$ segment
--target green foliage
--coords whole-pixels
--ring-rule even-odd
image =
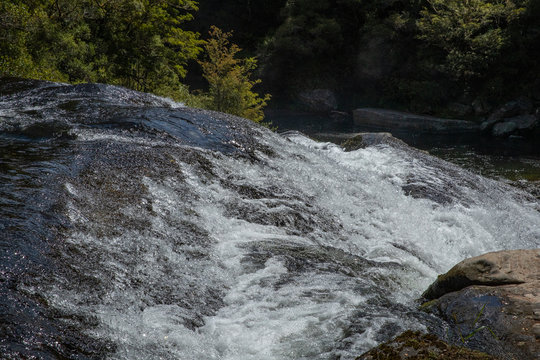
[[[195,1],[188,0],[160,0],[156,1],[120,0],[105,2],[98,10],[104,25],[95,22],[96,30],[107,35],[104,51],[106,56],[113,65],[110,70],[117,83],[142,91],[153,91],[161,87],[171,86],[178,83],[186,74],[186,65],[189,60],[196,58],[201,49],[202,42],[198,38],[198,34],[181,29],[183,23],[192,19],[191,11],[197,10]]]
[[[205,0],[197,17],[192,21],[199,5],[195,0],[1,0],[0,5],[0,76],[5,75],[73,82],[104,82],[168,96],[196,106],[206,106],[258,120],[269,97],[260,97],[251,89],[260,82],[250,80],[252,74],[265,80],[262,92],[271,92],[287,99],[303,90],[320,87],[350,93],[364,105],[391,106],[423,112],[441,112],[449,102],[460,101],[471,103],[476,97],[494,103],[522,95],[534,97],[540,94],[540,0],[224,0]],[[237,59],[240,49],[235,45],[220,45],[220,41],[227,41],[231,34],[224,32],[206,45],[207,55],[202,75],[194,60],[201,54],[204,43],[198,36],[214,23],[225,29],[235,29],[235,40],[244,48],[247,59]],[[194,95],[180,82],[185,81],[188,68],[192,88],[203,87],[201,75],[210,83],[209,92]]]
[[[185,76],[187,62],[196,58],[201,50],[202,42],[196,33],[182,29],[183,24],[192,19],[192,12],[198,9],[194,0],[69,0],[3,0],[0,7],[0,75],[6,75],[74,82],[90,82],[97,81],[117,84],[144,91],[159,91],[164,88],[177,86],[180,79]]]
[[[471,80],[482,76],[499,57],[503,48],[508,45],[509,39],[505,29],[514,22],[519,20],[520,16],[524,13],[525,8],[519,7],[512,1],[460,0],[429,0],[429,6],[421,12],[421,16],[417,23],[419,31],[418,37],[429,45],[439,49],[443,58],[439,64],[441,70],[457,80],[468,84]]]
[[[263,109],[271,98],[267,93],[263,98],[251,90],[261,80],[251,80],[252,72],[257,66],[256,58],[237,59],[237,55],[241,49],[235,44],[229,43],[232,32],[225,32],[212,25],[210,32],[210,38],[205,45],[207,59],[199,62],[203,70],[203,76],[209,83],[208,102],[208,108],[215,110],[225,112],[250,119],[258,123],[264,119]]]
[[[339,14],[343,8],[348,8],[348,13],[355,13],[359,4],[350,1],[341,2],[337,4],[327,0],[296,0],[298,1],[287,1],[282,11],[284,18],[283,22],[265,43],[264,56],[266,63],[264,68],[270,76],[268,80],[274,85],[285,86],[296,90],[305,87],[316,86],[320,83],[332,82],[334,70],[339,68],[343,69],[341,56],[335,56],[342,50],[346,43],[348,34],[352,34],[344,23],[345,18],[340,18]],[[313,84],[305,84],[308,80],[313,80]]]

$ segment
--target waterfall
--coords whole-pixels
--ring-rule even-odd
[[[316,142],[299,133],[276,134],[249,121],[224,114],[187,108],[166,99],[107,85],[70,85],[12,80],[0,86],[0,287],[1,353],[8,357],[144,359],[350,359],[409,328],[443,333],[445,323],[418,310],[417,298],[436,277],[464,258],[495,250],[539,247],[540,241],[540,204],[526,193],[494,180],[490,180],[397,142],[386,142],[347,153],[335,144]]]

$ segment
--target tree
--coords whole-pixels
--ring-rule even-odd
[[[209,32],[210,38],[204,46],[207,59],[199,62],[203,70],[203,75],[209,85],[209,99],[208,108],[248,118],[260,124],[264,117],[263,110],[270,98],[269,93],[261,97],[251,90],[260,80],[251,80],[252,72],[257,67],[257,62],[254,57],[239,59],[235,57],[241,50],[238,46],[229,42],[229,38],[233,36],[231,32],[224,32],[213,25]]]
[[[0,5],[0,75],[8,75],[74,82],[103,82],[121,85],[138,90],[156,92],[164,88],[177,86],[186,73],[187,62],[196,58],[202,48],[198,33],[182,29],[184,24],[193,18],[192,13],[198,9],[195,0],[3,0]]]
[[[93,11],[96,18],[92,20],[91,25],[96,33],[101,35],[101,49],[112,64],[107,70],[116,83],[141,91],[154,91],[163,86],[170,86],[179,82],[186,74],[186,65],[189,60],[195,59],[201,50],[202,41],[198,39],[199,34],[182,29],[183,24],[193,18],[192,12],[197,10],[197,3],[192,0],[119,0],[103,2],[101,6],[97,0],[93,2]]]
[[[511,0],[429,0],[429,6],[423,10],[417,24],[419,31],[419,38],[440,51],[440,70],[457,80],[469,85],[474,80],[484,75],[490,66],[497,61],[504,47],[509,44],[509,38],[506,30],[509,25],[518,20],[526,9],[515,2]]]

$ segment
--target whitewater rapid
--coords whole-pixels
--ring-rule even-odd
[[[53,157],[38,166],[60,168],[53,174],[55,194],[50,201],[62,223],[42,248],[51,270],[17,283],[17,294],[40,299],[56,329],[73,329],[79,336],[96,345],[79,345],[78,355],[86,348],[88,358],[129,359],[350,359],[409,328],[444,333],[445,323],[418,310],[417,298],[436,277],[464,258],[495,250],[539,247],[540,243],[540,207],[535,198],[499,182],[482,177],[398,143],[385,142],[347,153],[338,145],[314,141],[299,133],[276,134],[242,119],[185,108],[119,88],[101,87],[87,96],[88,88],[60,86],[59,94],[42,99],[39,90],[31,90],[40,101],[41,120],[32,118],[19,119],[7,111],[2,113],[12,128],[19,120],[23,138],[28,127],[53,116],[53,135],[44,141],[49,145],[61,142]],[[43,349],[55,348],[56,353],[69,354],[66,337],[56,336]],[[75,114],[58,106],[66,100],[76,99]],[[4,107],[12,109],[17,97],[3,98]],[[27,354],[12,344],[11,354]]]

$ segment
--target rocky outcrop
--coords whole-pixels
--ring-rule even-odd
[[[466,133],[479,131],[478,124],[468,121],[462,120],[446,119],[429,116],[418,115],[404,112],[374,108],[361,108],[353,111],[353,121],[356,126],[375,128],[389,130],[393,129],[404,130],[412,130],[421,132],[446,134],[457,133]]]
[[[365,133],[357,133],[353,136],[341,143],[341,145],[346,152],[354,151],[360,149],[375,145],[382,144],[387,144],[392,145],[396,147],[406,148],[409,146],[401,140],[393,137],[391,133],[384,132],[378,133],[371,133],[367,132]]]
[[[426,310],[439,316],[450,324],[449,335],[455,341],[463,341],[469,347],[485,351],[503,359],[540,359],[540,249],[495,252],[462,261],[445,274],[440,276],[428,289],[423,296],[429,302],[423,305]]]
[[[336,96],[334,92],[328,89],[314,89],[301,92],[298,96],[299,101],[306,111],[322,113],[327,113],[336,110],[338,106],[337,100]]]
[[[492,135],[496,137],[505,137],[509,136],[514,133],[517,128],[517,124],[515,122],[511,121],[503,121],[505,122],[500,122],[495,124],[493,127],[492,131]]]
[[[508,102],[496,110],[481,124],[480,129],[484,132],[496,137],[507,137],[511,135],[515,135],[526,136],[531,134],[538,126],[540,117],[538,113],[538,109],[535,111],[533,102],[529,99],[523,97],[516,100]]]
[[[430,334],[423,334],[419,332],[407,331],[390,341],[382,344],[357,358],[355,360],[404,360],[408,359],[423,360],[496,360],[496,358],[487,354],[462,347],[451,345]]]

